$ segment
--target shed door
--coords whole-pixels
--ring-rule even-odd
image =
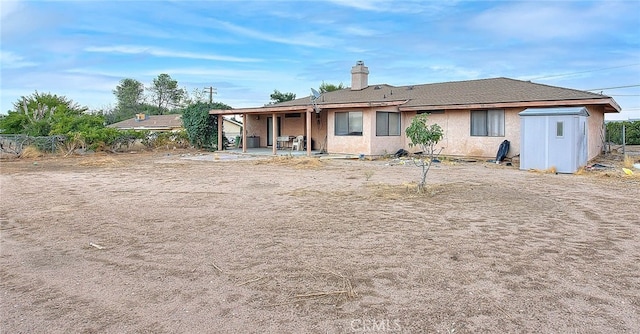
[[[548,122],[549,121],[547,135],[549,136],[548,141],[549,144],[547,148],[548,160],[548,167],[555,166],[558,172],[573,172],[573,166],[575,162],[574,148],[573,141],[571,141],[573,130],[572,121],[571,123],[572,117],[549,117]]]

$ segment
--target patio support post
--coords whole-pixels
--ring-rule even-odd
[[[272,113],[272,139],[273,155],[277,155],[277,128],[278,124],[277,119],[277,115],[276,113]]]
[[[217,148],[218,151],[222,151],[223,149],[223,117],[220,113],[218,116],[217,114],[218,128],[218,132],[217,130],[218,135],[217,137],[218,141]]]
[[[312,110],[314,109],[307,109],[306,114],[306,136],[307,156],[310,157],[311,155],[311,148],[312,144],[311,135],[311,130]]]
[[[246,113],[244,113],[243,116],[242,135],[242,152],[245,153],[247,152],[246,147],[246,139],[248,118]]]

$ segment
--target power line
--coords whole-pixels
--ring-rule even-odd
[[[633,84],[635,85],[620,86],[614,87],[602,88],[590,89],[584,91],[587,91],[604,90],[619,89],[623,88],[640,87],[640,84]]]
[[[529,79],[531,80],[536,80],[550,78],[566,76],[578,74],[588,73],[605,70],[612,69],[622,68],[636,66],[640,65],[640,63],[634,63],[636,64],[631,64],[612,67],[603,68],[591,70],[576,72],[560,74],[555,75],[545,76],[534,78]]]

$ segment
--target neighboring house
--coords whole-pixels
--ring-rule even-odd
[[[163,132],[183,130],[182,115],[178,114],[160,115],[148,115],[140,113],[142,114],[136,114],[136,117],[116,123],[107,126],[123,130],[147,130],[157,132]],[[230,119],[225,117],[224,120],[225,135],[230,142],[234,141],[236,136],[241,135],[242,123],[234,119]]]
[[[183,129],[182,119],[182,115],[178,114],[160,115],[156,115],[136,114],[136,117],[109,125],[107,126],[123,130],[146,130],[160,132],[177,131]]]
[[[223,123],[225,137],[229,140],[228,141],[232,143],[235,142],[236,137],[242,135],[242,128],[243,124],[239,121],[234,118],[229,118],[225,117]]]
[[[493,158],[503,140],[510,140],[509,158],[520,154],[521,126],[521,112],[529,108],[585,107],[589,114],[584,131],[587,135],[587,156],[589,160],[601,153],[603,147],[604,113],[620,113],[620,108],[613,98],[600,94],[506,78],[498,78],[402,86],[393,86],[384,84],[368,85],[368,68],[360,61],[351,69],[352,79],[350,88],[321,94],[318,98],[308,97],[262,107],[225,110],[210,110],[211,115],[242,114],[245,125],[243,136],[249,136],[262,147],[272,147],[275,155],[277,145],[273,145],[279,137],[304,135],[312,141],[306,148],[309,156],[312,149],[330,153],[377,155],[392,154],[401,149],[415,152],[416,148],[409,147],[410,140],[404,134],[415,114],[430,113],[429,121],[440,125],[444,131],[444,136],[438,146],[443,148],[442,155]]]

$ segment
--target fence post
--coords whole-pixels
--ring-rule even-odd
[[[622,152],[624,157],[626,154],[625,145],[626,147],[626,141],[625,128],[625,124],[626,123],[622,122]]]

